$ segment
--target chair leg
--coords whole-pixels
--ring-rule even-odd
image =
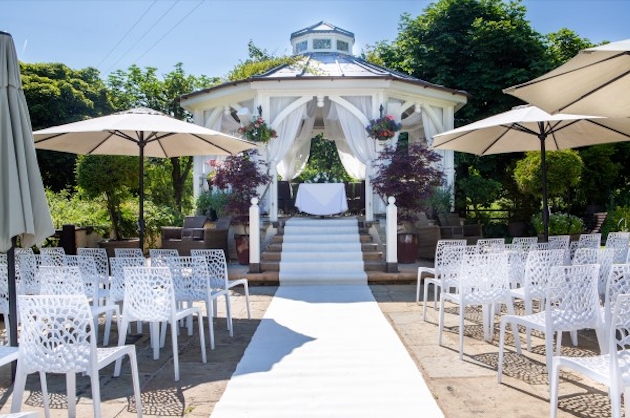
[[[206,347],[204,331],[203,326],[203,316],[201,312],[202,311],[198,311],[198,323],[200,343],[201,348],[202,360],[203,363],[207,363],[207,358]]]
[[[90,379],[91,379],[92,399],[93,404],[94,418],[100,418],[101,414],[101,403],[99,375],[98,370],[94,370],[91,374]]]
[[[546,363],[548,375],[551,371],[553,355],[553,348],[554,332],[551,330],[545,330],[545,347]]]
[[[180,379],[179,366],[178,344],[177,337],[177,330],[176,332],[177,324],[177,320],[170,323],[172,343],[174,368],[175,378],[176,383]]]
[[[578,346],[578,334],[577,330],[573,330],[575,331],[571,331],[570,334],[573,346]]]
[[[441,296],[440,301],[439,317],[438,326],[438,345],[441,346],[442,344],[442,337],[444,318],[444,300]]]
[[[70,417],[76,417],[76,373],[73,371],[66,373],[66,385],[67,389],[66,391],[67,395],[68,415]],[[92,387],[92,391],[96,390],[98,393],[98,389]],[[95,399],[94,401],[95,405],[96,403]]]
[[[550,372],[550,418],[556,418],[557,414],[558,402],[558,389],[559,371],[560,365],[557,360],[552,360],[552,368]]]
[[[129,322],[122,318],[120,322],[119,335],[118,346],[122,346],[125,345],[126,333],[129,326]],[[115,367],[114,376],[119,376],[121,371],[122,357],[120,357],[116,360]]]
[[[24,372],[24,365],[17,362],[16,374],[13,389],[13,395],[11,407],[10,413],[15,413],[20,412],[21,406],[22,404],[27,375]],[[50,412],[46,409],[45,407],[45,411]]]
[[[229,332],[230,337],[233,337],[233,327],[231,311],[231,303],[230,299],[229,290],[226,290],[225,296],[226,312],[226,316],[227,328]]]
[[[139,382],[139,376],[135,346],[132,346],[128,354],[130,358],[131,371],[132,375],[132,379],[134,390],[134,394],[136,406],[137,416],[138,418],[142,418],[142,407],[141,394]]]
[[[251,320],[250,302],[249,297],[249,293],[248,284],[246,281],[243,285],[244,287],[244,291],[245,295],[246,303],[247,314],[248,320]]]
[[[213,316],[211,312],[213,311],[214,307],[214,301],[211,297],[209,300],[209,308],[207,308],[208,327],[211,350],[215,350],[214,326]]]
[[[501,319],[500,326],[499,354],[498,355],[498,383],[501,384],[502,377],[503,359],[504,355],[505,333],[505,328],[508,322],[506,317]]]

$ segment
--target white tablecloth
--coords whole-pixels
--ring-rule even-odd
[[[331,215],[341,213],[348,210],[344,183],[300,183],[295,201],[295,205],[300,211],[314,215]]]

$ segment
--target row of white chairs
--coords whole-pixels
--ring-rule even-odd
[[[459,353],[461,359],[463,351],[464,307],[470,305],[480,305],[488,307],[484,312],[484,334],[490,332],[496,304],[507,305],[508,314],[501,317],[499,364],[498,375],[501,380],[506,325],[511,325],[518,354],[521,350],[517,324],[527,328],[528,348],[530,329],[536,329],[545,335],[547,366],[550,373],[552,396],[552,417],[557,403],[557,370],[562,367],[571,367],[611,384],[620,383],[610,391],[614,410],[618,410],[621,381],[609,378],[616,363],[604,368],[600,367],[609,357],[598,358],[591,362],[553,356],[553,341],[556,334],[556,355],[560,352],[562,331],[576,335],[578,329],[595,328],[602,353],[607,354],[616,343],[622,343],[610,356],[618,355],[618,349],[625,356],[626,345],[630,342],[626,337],[619,339],[620,326],[630,326],[630,311],[627,307],[619,310],[621,316],[615,316],[616,298],[630,292],[630,264],[613,264],[616,248],[576,248],[568,266],[565,250],[546,250],[530,249],[524,253],[523,280],[519,286],[514,289],[509,266],[521,257],[509,257],[514,253],[519,253],[518,247],[505,247],[508,251],[495,250],[484,251],[477,247],[458,243],[453,245],[444,245],[439,279],[432,279],[439,287],[440,312],[438,341],[440,345],[444,321],[444,302],[448,301],[459,305]],[[525,315],[515,315],[512,302],[517,298],[525,300]],[[532,312],[532,303],[536,299],[545,309],[536,313]],[[610,328],[618,325],[616,333]]]

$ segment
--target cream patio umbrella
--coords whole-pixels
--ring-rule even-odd
[[[17,346],[16,290],[15,283],[15,260],[14,253],[18,236],[23,247],[30,247],[55,233],[33,144],[33,137],[29,112],[22,86],[17,55],[11,35],[0,31],[0,194],[2,201],[0,205],[0,252],[8,252],[9,311],[10,325],[10,345]]]
[[[630,117],[630,39],[581,50],[576,56],[557,68],[533,80],[504,89],[505,93],[515,96],[552,114],[559,113],[583,114],[613,117]]]
[[[480,156],[494,154],[530,151],[540,151],[542,155],[541,161],[544,237],[546,242],[548,235],[548,211],[545,156],[546,150],[558,150],[630,140],[630,118],[611,118],[566,114],[558,114],[552,115],[534,106],[517,106],[509,111],[434,136],[433,147],[439,149],[447,149],[475,154]]]
[[[137,108],[109,115],[34,131],[35,148],[79,154],[127,155],[140,157],[139,172],[139,189],[140,193],[139,204],[139,228],[140,248],[143,249],[144,239],[144,157],[159,157],[163,158],[199,155],[233,155],[256,147],[255,143],[244,140],[191,123],[185,122],[148,108]]]

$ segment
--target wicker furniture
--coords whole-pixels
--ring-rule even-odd
[[[462,224],[458,214],[454,213],[441,213],[437,215],[440,225],[441,239],[466,239],[469,246],[470,245],[475,245],[479,238],[483,238],[482,229],[480,224]]]
[[[424,212],[417,214],[417,220],[414,225],[416,229],[418,237],[418,245],[417,258],[424,259],[434,259],[436,251],[437,244],[440,239],[442,239],[439,226],[431,224]]]
[[[223,249],[227,255],[228,251],[228,232],[230,224],[230,217],[225,217],[221,218],[214,223],[207,224],[205,216],[195,216],[191,217],[186,217],[183,227],[162,227],[162,249],[176,249],[181,256],[190,256],[190,249]]]

